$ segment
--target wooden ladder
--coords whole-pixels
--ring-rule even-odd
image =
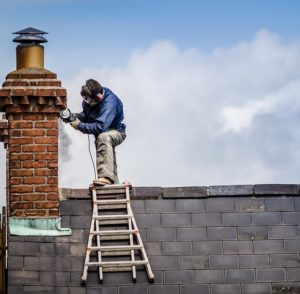
[[[136,267],[145,266],[148,276],[149,282],[154,282],[154,276],[134,217],[130,203],[130,191],[131,185],[127,183],[116,185],[99,186],[95,180],[91,188],[93,201],[93,212],[90,229],[83,272],[82,279],[82,284],[86,284],[89,267],[98,267],[100,284],[103,282],[103,272],[119,272],[132,271],[132,280],[136,283]]]

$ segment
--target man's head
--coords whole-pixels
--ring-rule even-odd
[[[99,82],[95,81],[97,80],[90,79],[88,80],[87,80],[85,85],[82,86],[81,93],[80,92],[81,95],[85,100],[88,103],[92,106],[96,104],[97,104],[103,100],[103,89]]]

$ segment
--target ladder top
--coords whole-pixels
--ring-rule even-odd
[[[128,188],[132,188],[132,186],[130,182],[126,182],[122,184],[103,185],[101,185],[95,180],[93,183],[93,184],[96,188],[98,190],[117,189],[115,188],[121,189],[119,188],[124,188],[124,189],[128,187]]]

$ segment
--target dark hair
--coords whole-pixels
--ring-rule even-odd
[[[83,85],[81,90],[80,95],[83,97],[92,97],[92,94],[89,88],[85,85]]]
[[[89,79],[86,81],[86,85],[82,87],[81,93],[83,92],[85,95],[82,96],[88,96],[92,98],[95,98],[99,93],[102,94],[103,94],[103,89],[99,82],[95,80],[91,79]]]

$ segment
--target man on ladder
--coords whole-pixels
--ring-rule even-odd
[[[80,113],[76,114],[76,119],[69,124],[75,129],[80,131],[85,134],[93,134],[95,137],[95,141],[97,157],[97,165],[98,179],[95,181],[100,185],[105,185],[118,184],[119,182],[117,171],[117,165],[116,160],[115,147],[122,143],[126,137],[125,131],[126,127],[123,122],[124,116],[123,109],[123,105],[120,99],[109,89],[101,86],[100,83],[92,79],[87,80],[85,85],[83,85],[80,93],[83,99],[82,105],[83,111]]]
[[[123,142],[126,137],[122,102],[110,89],[102,87],[96,80],[90,79],[82,87],[81,91],[83,111],[75,115],[70,124],[75,129],[87,134],[94,134],[96,141],[98,179],[94,181],[93,185],[91,188],[93,204],[93,210],[85,260],[82,278],[82,283],[86,284],[89,267],[95,266],[99,268],[99,281],[103,282],[103,272],[132,271],[132,275],[133,281],[136,281],[136,266],[144,265],[150,282],[154,282],[154,277],[132,210],[130,203],[130,183],[125,183],[119,186],[115,151],[115,147]],[[140,252],[140,259],[137,260],[135,254]],[[106,260],[106,258],[117,258],[117,260]],[[126,260],[118,260],[119,257],[126,258]],[[128,245],[123,245],[125,239]],[[109,228],[114,226],[114,230]],[[120,224],[124,225],[119,228]],[[113,240],[114,244],[110,244]],[[96,258],[96,262],[92,260]]]

